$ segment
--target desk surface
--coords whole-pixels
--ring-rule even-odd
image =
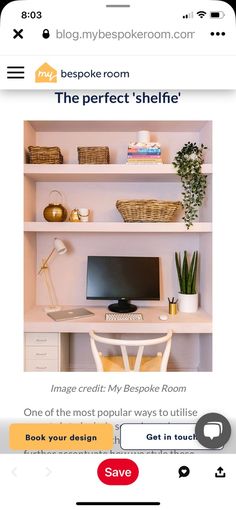
[[[104,307],[93,307],[82,305],[95,314],[93,316],[85,317],[78,319],[57,322],[47,316],[42,306],[37,306],[25,314],[25,332],[57,332],[80,333],[86,333],[93,329],[97,332],[104,333],[165,333],[170,329],[175,333],[212,333],[212,320],[210,315],[200,309],[195,314],[179,313],[174,316],[168,315],[168,320],[164,321],[159,319],[159,315],[168,313],[167,307],[140,307],[137,311],[143,314],[143,321],[117,321],[111,322],[105,320],[105,314],[109,310]],[[62,308],[72,308],[70,306]]]

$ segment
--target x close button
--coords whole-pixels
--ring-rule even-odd
[[[99,478],[102,483],[109,485],[129,485],[135,482],[138,477],[139,473],[138,467],[134,461],[127,459],[107,459],[101,463],[98,467],[97,473]]]
[[[13,29],[13,34],[14,32],[13,39],[15,39],[19,37],[21,39],[23,39],[23,34],[22,36],[23,32],[23,29],[17,30],[18,29]]]

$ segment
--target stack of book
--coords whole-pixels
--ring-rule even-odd
[[[161,151],[160,147],[158,143],[149,143],[138,142],[134,143],[130,143],[128,147],[128,156],[127,163],[140,164],[138,163],[147,164],[151,163],[155,164],[162,163],[161,155]]]

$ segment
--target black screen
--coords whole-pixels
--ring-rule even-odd
[[[87,299],[122,299],[120,298],[139,300],[160,300],[159,270],[159,257],[122,257],[100,256],[88,256],[87,279]]]

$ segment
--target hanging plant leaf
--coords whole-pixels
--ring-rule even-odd
[[[177,173],[180,177],[183,188],[182,195],[183,196],[182,203],[184,210],[184,214],[183,219],[188,230],[198,215],[198,210],[202,204],[205,196],[207,185],[207,176],[202,174],[202,165],[204,162],[203,151],[208,148],[202,144],[198,147],[196,142],[187,142],[180,151],[178,151],[173,162],[173,166],[177,169]]]

